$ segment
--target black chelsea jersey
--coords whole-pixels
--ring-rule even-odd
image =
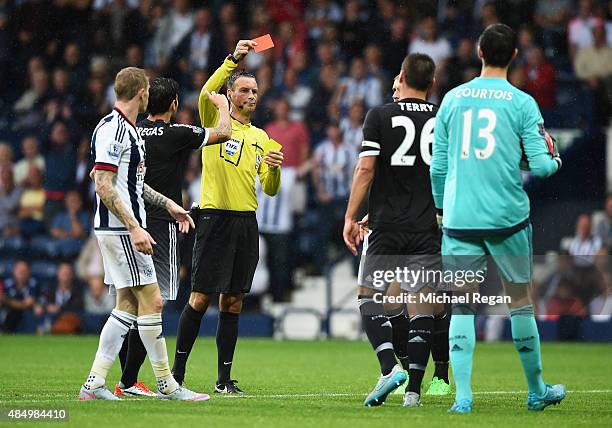
[[[434,134],[435,116],[438,110],[437,106],[426,101],[418,99],[404,99],[394,103],[390,103],[371,109],[367,114],[364,122],[362,147],[360,157],[371,156],[377,157],[374,179],[369,193],[369,225],[372,230],[405,231],[410,232],[427,232],[437,227],[429,170]]]
[[[172,124],[159,120],[154,122],[145,119],[137,123],[137,131],[145,143],[146,154],[145,159],[146,172],[145,177],[145,184],[182,206],[182,190],[187,164],[191,151],[203,147],[208,141],[208,130],[196,126],[177,124]],[[151,218],[170,221],[175,221],[165,209],[145,203],[147,218]]]

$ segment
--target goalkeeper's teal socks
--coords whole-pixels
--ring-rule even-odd
[[[472,400],[471,380],[472,364],[473,356],[475,345],[475,328],[474,324],[475,316],[475,312],[470,306],[459,304],[453,305],[453,309],[449,331],[449,352],[453,375],[456,387],[456,402],[463,400]]]
[[[528,305],[511,310],[511,329],[514,345],[518,352],[527,381],[529,391],[541,396],[545,391],[545,385],[542,378],[542,367],[539,335],[533,309],[533,305]]]

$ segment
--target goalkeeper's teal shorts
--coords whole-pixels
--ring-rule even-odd
[[[506,282],[517,284],[530,284],[532,276],[533,253],[532,246],[532,226],[529,224],[524,228],[510,235],[481,237],[451,237],[445,234],[442,239],[442,252],[444,269],[456,272],[460,270],[476,272],[486,272],[487,262],[487,257],[491,257],[497,267],[502,278]]]

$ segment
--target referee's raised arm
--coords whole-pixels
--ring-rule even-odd
[[[238,43],[233,54],[227,56],[221,65],[210,77],[206,82],[199,96],[198,107],[201,125],[203,127],[211,127],[215,126],[218,120],[219,114],[217,109],[209,99],[206,94],[204,88],[210,92],[218,92],[222,87],[235,69],[236,69],[239,62],[257,43],[250,40],[241,40]]]

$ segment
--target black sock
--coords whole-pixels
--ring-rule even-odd
[[[118,355],[120,362],[122,372],[124,371],[126,363],[128,350],[128,340],[129,332],[123,335],[124,340],[123,341],[122,346],[120,350]]]
[[[172,373],[176,381],[180,384],[184,382],[186,364],[190,353],[200,330],[200,324],[205,312],[200,312],[193,309],[188,302],[181,313],[177,335],[175,358],[172,370]]]
[[[393,349],[392,338],[393,334],[391,324],[385,314],[383,303],[376,303],[372,297],[364,296],[358,296],[358,302],[362,320],[362,325],[370,342],[378,357],[382,374],[386,375],[390,373],[396,363],[395,354]]]
[[[433,339],[431,351],[432,358],[435,363],[434,377],[444,380],[448,385],[449,381],[448,373],[449,361],[449,349],[448,334],[450,321],[448,315],[445,311],[435,315],[434,320]]]
[[[139,370],[143,363],[147,354],[146,349],[140,337],[136,323],[134,323],[135,328],[131,328],[129,331],[127,340],[128,344],[128,351],[125,366],[123,367],[121,381],[124,388],[128,388],[134,385],[137,381]]]
[[[388,317],[392,325],[392,341],[395,354],[405,370],[409,369],[408,349],[407,348],[410,323],[409,319],[403,310],[398,314],[389,314]]]
[[[409,368],[409,378],[408,391],[414,392],[420,394],[421,385],[429,357],[432,339],[432,332],[434,323],[433,316],[429,315],[415,315],[410,321],[410,326],[408,344],[408,353],[410,361]]]
[[[221,383],[230,381],[230,377],[234,353],[238,336],[238,329],[239,313],[219,312],[218,326],[217,329],[216,340],[218,355],[218,378],[217,383]]]

